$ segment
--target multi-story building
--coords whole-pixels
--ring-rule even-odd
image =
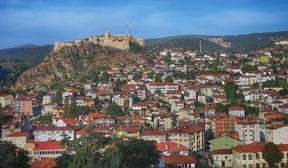
[[[33,112],[32,114],[33,103],[32,98],[28,97],[20,97],[14,100],[14,111],[20,114],[21,115],[23,115],[32,116]]]
[[[172,141],[173,142],[178,143],[187,147],[191,150],[194,151],[198,151],[203,149],[204,145],[204,126],[198,125],[189,126],[191,125],[187,126],[181,126],[175,127],[168,129],[168,139]]]
[[[229,111],[229,116],[238,117],[245,116],[245,113],[244,108],[242,108],[238,106],[233,106],[235,107],[230,107],[228,113]]]
[[[148,91],[152,92],[150,93],[155,93],[156,91],[160,91],[166,93],[164,92],[171,91],[177,91],[178,89],[178,85],[172,82],[151,82],[149,83],[148,83],[146,87],[147,87]]]
[[[141,139],[148,140],[153,140],[157,142],[157,143],[164,142],[166,139],[166,132],[160,129],[153,129],[149,130],[146,130],[142,131],[140,137],[141,135]]]
[[[260,142],[260,127],[258,123],[254,121],[248,121],[244,119],[238,122],[235,127],[235,131],[239,132],[238,133],[238,136],[239,140],[243,141],[244,144],[249,144],[255,142]]]
[[[287,131],[288,133],[288,126],[279,126],[271,125],[266,128],[265,135],[265,140],[269,142],[273,142],[275,144],[288,144],[288,136]]]
[[[67,126],[65,127],[47,126],[40,126],[36,127],[34,132],[35,136],[35,140],[36,142],[43,141],[60,141],[64,139],[74,140],[74,138],[75,132],[73,128]]]
[[[235,130],[235,126],[238,121],[238,119],[234,117],[230,117],[225,114],[221,115],[217,114],[219,115],[216,115],[216,117],[214,121],[214,124],[213,129],[216,136],[218,136],[224,133],[226,133],[231,132]]]
[[[4,108],[12,104],[13,102],[13,96],[11,95],[0,95],[0,107]]]

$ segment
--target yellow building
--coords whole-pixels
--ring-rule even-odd
[[[260,62],[263,63],[268,63],[269,61],[269,57],[266,55],[261,55],[260,58]]]

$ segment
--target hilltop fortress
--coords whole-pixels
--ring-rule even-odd
[[[62,48],[67,46],[80,45],[84,44],[88,42],[91,42],[103,47],[116,48],[122,50],[129,50],[131,46],[131,44],[135,44],[139,46],[144,47],[145,45],[144,40],[138,38],[130,35],[112,35],[108,32],[105,32],[102,36],[94,35],[87,38],[83,40],[78,40],[70,42],[55,42],[53,50],[56,51]]]

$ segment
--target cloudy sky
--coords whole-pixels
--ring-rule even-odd
[[[6,48],[29,43],[41,45],[53,43],[55,41],[64,41],[80,39],[93,34],[101,34],[105,31],[109,31],[116,34],[128,33],[128,24],[131,23],[132,27],[132,34],[145,39],[159,37],[189,34],[216,35],[230,35],[243,34],[257,32],[267,32],[288,30],[288,0],[122,0],[19,0],[0,0],[0,48]]]

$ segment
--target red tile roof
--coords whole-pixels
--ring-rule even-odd
[[[16,132],[14,133],[13,133],[7,136],[8,137],[26,137],[30,134],[26,132]]]
[[[178,85],[172,82],[151,82],[147,85],[152,86],[176,86]]]
[[[68,126],[64,127],[59,127],[51,125],[47,125],[49,126],[39,126],[35,128],[35,131],[70,131],[74,130],[73,128]]]
[[[143,136],[165,136],[166,134],[166,132],[160,129],[152,129],[148,130],[144,130],[141,134]]]
[[[217,149],[219,150],[214,150],[210,152],[211,155],[224,154],[232,154],[232,150],[230,149]]]
[[[287,104],[283,104],[279,106],[278,107],[278,108],[283,109],[288,109],[288,104],[286,103]]]
[[[65,149],[61,146],[61,142],[57,141],[50,141],[40,142],[30,141],[32,142],[28,142],[33,144],[35,145],[35,149],[33,150],[54,150]]]
[[[188,134],[198,132],[204,131],[204,127],[199,125],[193,125],[191,126],[182,126],[171,128],[166,131],[169,133],[179,133]]]
[[[43,158],[39,160],[34,162],[32,166],[32,168],[57,168],[57,164],[55,159],[49,158]]]
[[[253,144],[249,144],[241,146],[237,146],[231,149],[234,151],[240,153],[246,153],[261,152],[263,151],[265,144],[266,143],[251,143]],[[288,144],[279,144],[281,145],[277,145],[278,149],[281,151],[288,151]]]
[[[229,110],[229,111],[232,110],[244,110],[244,108],[237,106],[232,106],[234,107],[230,107]]]
[[[163,159],[165,165],[178,164],[196,164],[197,161],[196,160],[193,156],[176,155],[170,155],[172,156],[162,156],[162,160]]]
[[[188,151],[188,148],[186,146],[173,142],[169,141],[165,141],[165,142],[158,143],[157,145],[157,149],[160,151],[169,151],[173,152],[180,151]]]

